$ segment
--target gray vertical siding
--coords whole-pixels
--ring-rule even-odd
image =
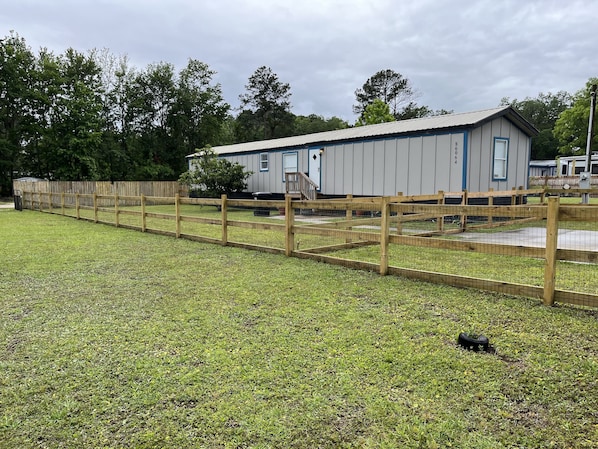
[[[464,134],[460,133],[406,138],[383,139],[326,146],[325,153],[322,157],[322,193],[332,195],[394,195],[399,192],[409,195],[435,193],[439,190],[451,191],[460,190],[462,183],[462,162]],[[458,144],[457,161],[454,161],[454,144]]]
[[[223,157],[234,163],[238,163],[244,166],[246,170],[254,172],[249,178],[247,191],[252,192],[263,192],[284,193],[285,189],[283,171],[283,153],[289,153],[296,152],[298,155],[298,170],[302,172],[307,172],[308,168],[308,150],[304,148],[299,149],[287,149],[273,152],[269,152],[269,171],[261,172],[259,168],[259,153],[255,153],[232,155],[224,155]]]
[[[467,174],[467,190],[472,191],[486,191],[490,188],[497,190],[506,190],[520,186],[527,187],[528,169],[530,154],[530,138],[504,117],[501,117],[472,130],[470,134],[469,147],[469,160]],[[492,177],[494,148],[494,141],[495,137],[508,138],[509,142],[507,169],[507,180],[493,181]]]
[[[433,194],[441,190],[449,192],[459,191],[465,186],[470,191],[505,190],[519,186],[527,186],[530,138],[508,120],[502,117],[471,130],[448,133],[328,144],[322,146],[325,150],[321,158],[322,168],[321,193],[328,195],[394,195],[398,192],[408,195]],[[263,191],[284,193],[282,158],[283,153],[298,152],[298,170],[305,173],[308,169],[308,148],[280,149],[269,152],[269,171],[259,172],[259,153],[222,155],[233,162],[237,162],[255,173],[248,180],[248,192]],[[494,137],[509,138],[509,146],[507,180],[492,181]],[[466,184],[463,178],[465,164]],[[466,153],[468,161],[463,161]],[[468,149],[463,148],[467,141]]]

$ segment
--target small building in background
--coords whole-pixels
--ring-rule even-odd
[[[557,160],[531,160],[529,166],[529,176],[532,177],[557,176],[558,172],[557,167]]]

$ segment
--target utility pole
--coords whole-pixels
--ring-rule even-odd
[[[596,106],[596,95],[597,85],[595,84],[591,86],[590,97],[590,112],[587,138],[586,151],[586,158],[585,171],[580,174],[579,189],[587,189],[591,188],[591,147],[593,135],[593,125]],[[590,193],[582,193],[582,204],[589,204],[590,197]]]

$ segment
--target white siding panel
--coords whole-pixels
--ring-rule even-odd
[[[364,195],[374,195],[374,153],[375,143],[372,141],[368,141],[363,143],[363,160],[362,164],[363,182],[363,191],[362,191]]]
[[[431,193],[436,193],[440,190],[447,191],[450,189],[451,165],[451,140],[451,135],[438,135],[436,139],[435,160],[434,186]]]
[[[526,189],[528,186],[528,170],[530,158],[530,154],[528,146],[529,139],[524,135],[520,132],[517,132],[518,136],[517,141],[518,145],[517,146],[517,166],[518,170],[517,187],[522,186]]]
[[[352,178],[352,193],[356,195],[363,195],[363,156],[364,152],[363,150],[364,144],[361,142],[352,144],[353,153]]]
[[[422,139],[422,154],[421,177],[421,194],[432,194],[436,193],[435,187],[436,167],[437,162],[436,157],[436,148],[437,140],[436,136],[427,136]]]
[[[384,178],[385,156],[385,140],[379,140],[374,142],[373,153],[373,161],[372,159],[373,167],[372,174],[373,178],[372,183],[372,191],[377,195],[385,195],[384,188]]]
[[[407,191],[403,194],[410,195],[419,194],[421,191],[422,155],[423,145],[423,137],[408,138],[409,146],[408,176],[408,182]]]
[[[285,186],[282,180],[283,167],[282,158],[282,152],[274,152],[274,164],[272,168],[269,172],[269,179],[271,190],[267,191],[280,192],[285,192]]]
[[[492,182],[493,170],[493,158],[494,136],[500,136],[500,130],[494,122],[490,122],[482,127],[482,137],[478,151],[478,156],[480,159],[480,168],[474,177],[475,183],[471,190],[476,192],[489,189],[486,187],[492,184],[495,190],[501,190],[505,187],[499,182]]]
[[[342,152],[347,155],[344,157],[345,167],[343,174],[343,190],[348,194],[357,194],[355,190],[354,183],[354,178],[353,174],[354,166],[354,151],[353,144],[344,144]]]
[[[397,163],[397,158],[398,156],[397,151],[398,140],[396,139],[385,140],[384,151],[383,183],[382,189],[384,195],[396,195],[397,191],[396,189]]]
[[[409,182],[410,176],[409,172],[410,150],[410,139],[399,139],[397,142],[397,155],[396,166],[395,185],[396,193],[401,192],[406,195],[409,189]]]
[[[330,171],[333,177],[325,181],[324,185],[329,185],[325,183],[328,182],[333,182],[334,186],[332,190],[325,190],[325,192],[329,192],[335,195],[343,195],[346,191],[344,187],[345,173],[346,173],[345,164],[346,159],[343,153],[343,145],[335,145],[332,150],[334,156],[333,163],[334,167]]]
[[[477,128],[470,134],[469,159],[467,170],[467,190],[476,192],[479,191],[480,181],[480,175],[481,171],[487,171],[491,169],[487,165],[483,165],[483,159],[481,154],[483,145],[484,136],[489,136],[490,134],[489,128],[491,124],[486,124],[485,127],[488,131],[484,132],[484,127]]]

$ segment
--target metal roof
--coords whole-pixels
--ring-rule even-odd
[[[530,167],[556,167],[556,160],[552,159],[554,160],[530,160],[530,164],[529,162]]]
[[[297,136],[229,145],[212,147],[217,154],[225,154],[264,151],[274,149],[303,147],[309,145],[324,144],[339,141],[345,141],[390,136],[404,135],[460,128],[460,129],[478,126],[497,117],[505,116],[529,136],[537,135],[537,129],[510,106],[496,108],[472,112],[442,115],[363,126]],[[186,157],[194,157],[194,153]]]

